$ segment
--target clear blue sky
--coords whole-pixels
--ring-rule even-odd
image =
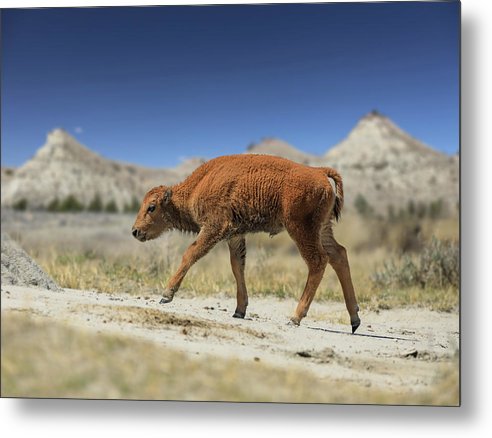
[[[345,137],[360,117],[373,109],[378,109],[415,137],[446,153],[457,153],[459,143],[459,2],[275,5],[29,9],[2,10],[2,135],[2,166],[17,166],[29,159],[44,142],[47,131],[62,126],[87,146],[106,157],[157,167],[174,166],[182,157],[199,156],[209,157],[244,151],[248,144],[265,136],[277,136],[307,152],[322,154]]]

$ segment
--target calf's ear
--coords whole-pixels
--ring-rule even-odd
[[[162,204],[165,205],[169,203],[171,199],[172,195],[172,190],[169,188],[165,190],[164,195],[162,200]]]

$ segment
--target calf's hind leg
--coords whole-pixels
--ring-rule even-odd
[[[351,277],[346,249],[335,240],[332,229],[331,222],[328,222],[323,225],[321,232],[321,239],[323,247],[328,255],[329,262],[335,271],[342,287],[346,307],[350,316],[352,329],[352,333],[354,333],[361,323],[358,313],[359,310]]]
[[[246,289],[244,274],[246,254],[246,248],[245,239],[242,235],[231,238],[228,242],[232,270],[237,284],[237,306],[233,317],[244,319],[248,302],[247,287]]]

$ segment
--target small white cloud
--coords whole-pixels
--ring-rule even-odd
[[[77,134],[82,134],[83,132],[83,128],[79,126],[78,126],[74,128],[74,132]]]

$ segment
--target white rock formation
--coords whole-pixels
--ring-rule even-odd
[[[78,201],[87,206],[98,193],[104,204],[114,200],[119,210],[123,209],[126,204],[130,204],[135,196],[140,201],[147,190],[155,185],[176,183],[184,176],[177,172],[166,169],[152,169],[116,161],[106,159],[95,153],[79,143],[63,129],[56,129],[48,134],[46,142],[37,152],[33,158],[15,171],[15,176],[7,181],[2,181],[2,205],[10,206],[21,199],[26,199],[29,208],[47,207],[54,199],[62,200],[70,195],[74,195]]]
[[[358,193],[364,196],[370,204],[384,215],[390,204],[397,209],[407,206],[409,202],[430,204],[441,199],[447,206],[448,210],[456,210],[459,193],[459,156],[451,156],[438,152],[414,138],[394,124],[391,120],[375,111],[373,111],[362,118],[344,140],[326,153],[324,158],[328,164],[340,171],[344,179],[346,191],[346,205],[352,206]]]
[[[374,111],[361,118],[344,141],[331,148],[323,157],[302,152],[284,141],[274,138],[265,138],[259,143],[251,145],[246,152],[282,156],[297,162],[314,166],[330,166],[339,170],[344,180],[345,190],[345,209],[352,209],[357,195],[362,195],[377,213],[383,216],[387,214],[390,204],[397,213],[400,208],[406,208],[409,202],[430,204],[441,199],[450,212],[456,211],[459,193],[459,159],[457,155],[450,156],[439,152],[425,145],[402,130],[386,117]],[[172,184],[181,181],[205,160],[201,158],[193,158],[186,160],[174,169],[153,169],[106,159],[83,146],[61,128],[49,133],[46,141],[33,158],[17,169],[2,169],[2,206],[11,206],[21,199],[27,199],[28,208],[45,207],[56,198],[61,200],[72,194],[86,206],[98,193],[104,204],[114,199],[120,211],[135,198],[139,201],[150,187],[162,184]]]
[[[277,138],[269,137],[264,138],[258,143],[250,145],[246,153],[257,154],[262,154],[279,156],[290,159],[290,160],[305,164],[312,164],[319,161],[320,157],[303,152],[286,142]]]

